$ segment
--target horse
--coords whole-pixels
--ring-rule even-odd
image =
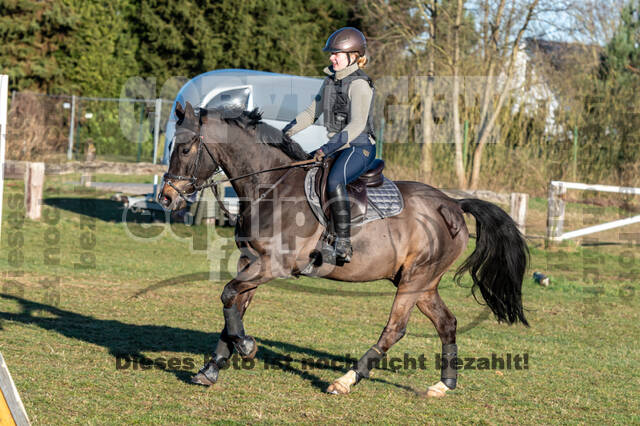
[[[476,220],[476,248],[455,272],[457,282],[468,270],[473,280],[472,292],[478,302],[477,289],[499,322],[528,324],[523,311],[521,288],[529,257],[526,241],[509,215],[496,205],[477,199],[452,199],[436,188],[420,182],[396,181],[405,205],[398,215],[369,222],[352,230],[353,254],[351,262],[341,266],[322,264],[311,275],[344,282],[364,282],[387,279],[397,288],[388,321],[378,340],[347,373],[333,381],[325,391],[334,394],[346,394],[372,370],[405,333],[410,313],[415,306],[433,323],[442,343],[441,381],[429,387],[426,393],[428,397],[441,397],[457,385],[457,368],[456,319],[438,294],[438,286],[443,276],[466,248],[470,236],[462,214],[470,213]],[[241,253],[237,266],[237,275],[224,286],[221,296],[225,324],[211,358],[191,380],[195,384],[210,386],[219,380],[219,372],[228,362],[234,350],[243,358],[253,358],[257,350],[256,340],[246,333],[242,320],[258,287],[276,278],[299,277],[309,263],[324,228],[314,216],[306,200],[304,189],[306,168],[291,166],[293,161],[309,163],[311,157],[297,143],[277,129],[261,121],[261,113],[256,109],[252,111],[213,110],[199,109],[199,115],[187,101],[185,108],[178,102],[175,111],[178,120],[168,169],[158,199],[166,210],[183,209],[190,195],[207,186],[208,179],[217,171],[223,170],[241,200],[235,230],[236,244]]]

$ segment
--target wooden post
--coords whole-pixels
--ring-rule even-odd
[[[85,170],[84,169],[81,173],[80,180],[80,185],[86,187],[91,187],[92,181],[92,174],[89,172]]]
[[[86,141],[85,150],[85,166],[94,161],[95,161],[96,151],[93,141],[89,139]],[[92,179],[92,170],[88,167],[81,169],[80,184],[85,187],[91,187]]]
[[[529,195],[525,193],[511,193],[510,200],[510,214],[516,223],[520,231],[524,236],[526,229],[526,218],[528,201]]]
[[[44,182],[45,166],[43,162],[31,162],[33,163],[28,163],[25,172],[25,194],[24,201],[25,199],[26,218],[33,220],[39,220],[41,216],[42,199]]]
[[[206,189],[205,191],[207,195],[203,198],[206,200],[206,208],[203,219],[203,223],[214,227],[216,226],[216,222],[217,204],[216,199],[211,190],[212,189]]]
[[[566,188],[562,182],[551,181],[549,188],[548,199],[547,231],[547,243],[559,240],[563,232],[563,228],[565,213],[565,206],[564,197],[566,193]]]
[[[194,214],[194,224],[198,225],[201,224],[213,225],[215,228],[216,220],[216,213],[217,205],[215,197],[210,189],[206,188],[199,193],[198,202],[193,205],[195,209]]]

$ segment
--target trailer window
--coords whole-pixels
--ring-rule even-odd
[[[248,107],[248,103],[250,92],[250,88],[240,88],[238,89],[233,89],[219,93],[214,98],[210,100],[206,106],[207,109],[214,109],[223,107],[235,109],[236,108],[241,108],[245,111]]]

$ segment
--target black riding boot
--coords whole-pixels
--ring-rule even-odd
[[[331,211],[334,228],[336,234],[335,249],[335,253],[336,259],[345,263],[349,263],[352,255],[352,249],[350,241],[350,205],[348,196],[344,185],[338,185],[334,191],[328,194],[331,201]]]

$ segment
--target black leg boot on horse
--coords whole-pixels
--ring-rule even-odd
[[[192,383],[206,386],[210,386],[216,383],[219,375],[219,370],[226,367],[232,354],[235,350],[243,359],[253,359],[257,352],[258,346],[255,340],[252,336],[246,335],[242,319],[243,314],[251,299],[256,287],[246,291],[241,296],[235,288],[235,284],[239,284],[238,280],[233,280],[226,285],[221,298],[223,302],[223,314],[225,321],[225,326],[220,335],[215,351],[210,359],[192,379]],[[238,303],[245,308],[241,312],[238,308]],[[239,301],[235,298],[240,297]]]
[[[336,186],[335,191],[329,192],[331,219],[335,233],[335,237],[334,246],[332,247],[327,244],[324,245],[322,254],[324,262],[340,265],[350,262],[353,251],[350,240],[350,226],[351,219],[350,204],[345,185],[340,184]]]

